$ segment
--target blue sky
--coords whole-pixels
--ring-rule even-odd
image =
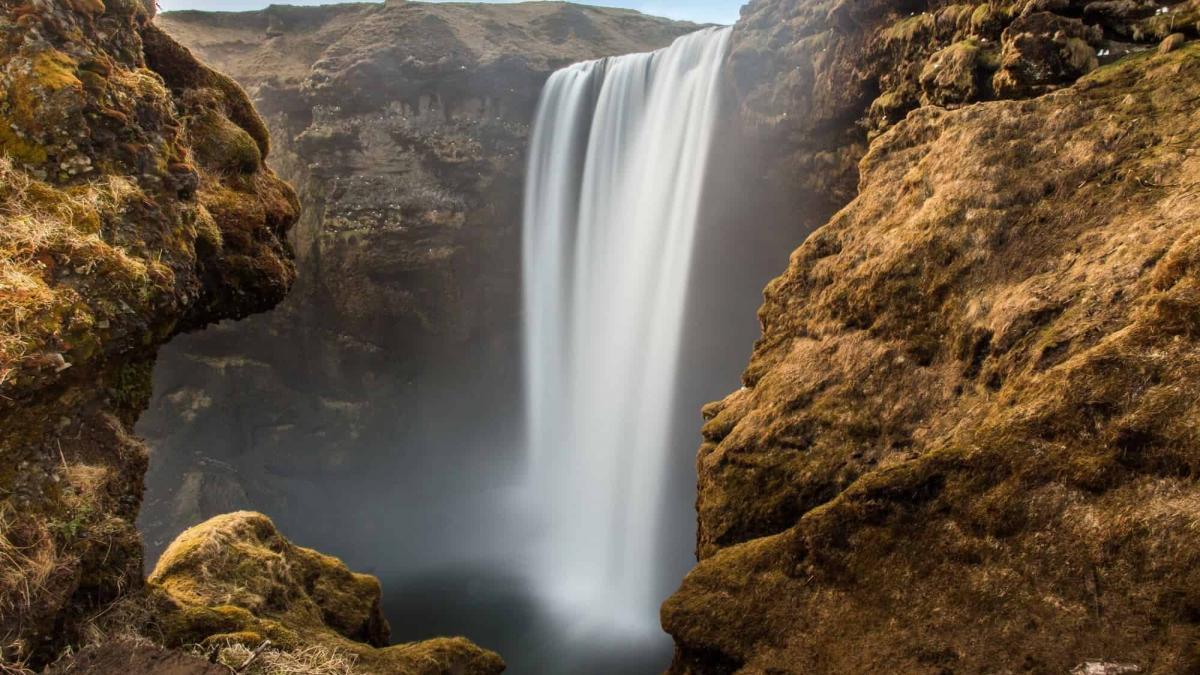
[[[747,0],[587,0],[584,4],[631,8],[650,14],[700,22],[730,24],[737,20],[740,7]],[[214,11],[259,9],[273,3],[269,0],[159,0],[160,7],[165,11],[184,9],[201,9]],[[329,4],[332,0],[274,0],[274,4],[293,4],[306,5]],[[482,0],[496,2],[504,2],[507,0]]]

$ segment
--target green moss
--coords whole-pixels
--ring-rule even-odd
[[[82,87],[82,83],[76,75],[77,65],[74,60],[65,54],[55,49],[48,49],[34,57],[31,68],[35,83],[51,91],[56,91],[69,87]]]
[[[94,512],[91,504],[84,504],[70,511],[68,520],[52,520],[49,528],[65,541],[70,542],[78,538],[92,519]]]
[[[261,633],[253,631],[238,631],[240,632],[217,634],[207,637],[201,642],[201,646],[208,648],[220,646],[226,646],[235,644],[250,648],[255,648],[262,644],[266,639]]]
[[[1145,76],[1150,60],[1158,61],[1158,68],[1170,66],[1192,60],[1200,56],[1200,42],[1193,42],[1166,55],[1160,55],[1153,49],[1130,54],[1109,64],[1098,67],[1080,79],[1077,84],[1083,88],[1109,87],[1123,81],[1132,82]]]
[[[113,399],[123,407],[141,409],[150,399],[152,387],[153,362],[147,360],[124,365],[117,370],[111,384]]]
[[[168,646],[177,647],[204,643],[211,638],[218,636],[245,635],[252,633],[269,639],[277,646],[283,649],[295,648],[303,644],[296,633],[274,622],[261,620],[243,608],[226,605],[221,605],[214,607],[188,606],[166,614],[160,621],[164,641]]]
[[[188,120],[188,131],[197,159],[204,165],[219,171],[240,174],[250,174],[255,172],[262,166],[262,154],[257,144],[250,134],[224,117],[214,110],[208,110]]]
[[[0,113],[0,151],[22,164],[29,166],[40,166],[48,160],[48,153],[46,147],[22,137],[14,130],[12,122]]]
[[[978,6],[972,14],[970,20],[970,30],[978,35],[991,36],[999,33],[1003,26],[1012,19],[1012,9],[1008,7],[1002,7],[989,3]]]
[[[906,18],[891,25],[881,31],[880,36],[885,42],[910,42],[933,31],[936,26],[935,16],[927,11],[919,14]]]

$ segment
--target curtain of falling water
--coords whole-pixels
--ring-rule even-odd
[[[613,628],[643,629],[657,627],[656,542],[661,524],[661,497],[682,334],[682,324],[702,188],[719,105],[720,73],[731,29],[709,29],[683,37],[661,51],[573,65],[554,74],[546,85],[535,123],[526,198],[523,251],[526,312],[526,357],[531,491],[537,511],[545,518],[544,538],[533,573],[539,588],[564,610]]]

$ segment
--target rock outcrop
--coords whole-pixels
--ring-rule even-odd
[[[976,2],[868,0],[754,0],[747,5],[735,31],[730,66],[743,126],[763,147],[775,150],[775,156],[764,163],[778,190],[799,194],[808,205],[803,217],[815,227],[857,195],[858,163],[867,151],[869,142],[922,105],[954,106],[985,100],[1030,97],[1070,83],[1098,66],[1156,44],[1173,33],[1200,34],[1200,6],[1194,0],[1162,2],[1085,2],[1081,0],[1025,0],[1013,2]]]
[[[294,193],[261,163],[270,148],[265,127],[236,83],[201,64],[152,26],[140,1],[96,1],[0,3],[0,327],[0,560],[0,646],[4,662],[39,664],[78,639],[86,617],[141,584],[141,546],[134,524],[141,499],[147,452],[130,431],[149,398],[151,368],[157,348],[177,332],[264,309],[281,299],[295,277],[284,235],[298,215]]]
[[[144,527],[151,550],[158,551],[182,528],[228,510],[250,508],[273,514],[283,529],[308,540],[359,552],[379,541],[379,551],[364,557],[385,567],[414,566],[426,552],[394,546],[404,514],[361,522],[351,541],[341,524],[355,513],[374,512],[387,492],[420,493],[429,512],[455,507],[465,493],[490,490],[516,443],[520,398],[520,221],[528,130],[544,80],[556,69],[575,61],[660,47],[696,26],[615,10],[551,2],[471,5],[393,2],[377,5],[278,8],[239,14],[165,13],[157,24],[244,85],[266,117],[276,148],[272,162],[299,190],[306,208],[294,235],[300,279],[293,294],[270,316],[215,330],[173,347],[158,371],[156,402],[139,428],[156,448]],[[317,478],[355,486],[331,501],[310,490]],[[403,538],[415,542],[421,523],[413,522]],[[477,468],[469,476],[456,468],[469,464]]]
[[[141,0],[60,0],[28,3],[0,1],[0,459],[0,671],[25,673],[86,647],[54,668],[67,672],[115,672],[202,673],[227,670],[148,643],[179,647],[229,636],[227,618],[246,619],[244,639],[257,627],[281,640],[271,658],[301,660],[332,639],[369,673],[499,672],[499,658],[460,639],[384,648],[388,631],[378,609],[379,583],[349,571],[337,561],[288,544],[264,518],[237,513],[181,541],[151,584],[144,584],[141,540],[134,525],[142,499],[148,452],[131,430],[151,398],[151,373],[158,349],[178,333],[268,309],[282,299],[296,277],[286,234],[298,217],[298,199],[264,163],[270,149],[267,128],[238,84],[203,64],[156,27]]]
[[[1173,3],[1165,12],[1141,3],[1064,2],[978,5],[762,1],[750,4],[732,61],[744,96],[743,118],[780,142],[780,167],[808,191],[831,195],[824,208],[844,207],[795,252],[787,272],[768,287],[760,314],[763,330],[740,391],[707,408],[699,458],[699,564],[663,608],[663,621],[678,647],[673,673],[775,672],[1094,672],[1195,672],[1200,666],[1200,626],[1195,608],[1200,445],[1190,421],[1196,414],[1200,297],[1197,273],[1200,167],[1200,48],[1185,38],[1196,36],[1196,3]],[[1181,29],[1185,40],[1159,50],[1158,39]]]
[[[350,572],[341,561],[295,545],[281,536],[268,518],[260,514],[244,512],[220,516],[185,531],[164,553],[148,581],[155,601],[154,624],[169,646],[204,645],[216,649],[231,643],[253,648],[269,640],[272,646],[286,650],[318,646],[350,655],[363,673],[455,673],[487,675],[504,671],[504,662],[496,655],[476,647],[464,639],[444,639],[389,647],[389,629],[381,611],[381,590],[377,578]]]

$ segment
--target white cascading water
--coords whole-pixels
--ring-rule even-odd
[[[728,48],[730,29],[715,28],[684,36],[664,50],[577,64],[555,73],[546,84],[535,123],[524,216],[524,272],[530,477],[536,509],[547,518],[544,547],[537,549],[536,582],[559,607],[614,629],[657,629],[659,535],[662,488],[667,463],[685,304],[704,177],[718,115],[721,66]]]

